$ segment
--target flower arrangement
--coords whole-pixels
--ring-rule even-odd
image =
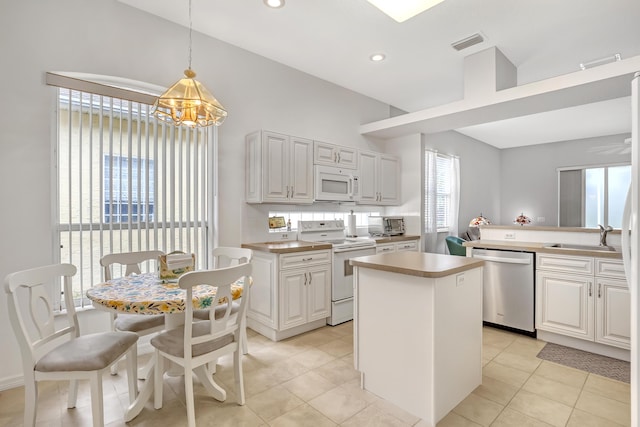
[[[518,224],[522,226],[526,225],[531,223],[531,219],[523,214],[522,212],[520,215],[515,218],[514,223],[514,224]]]

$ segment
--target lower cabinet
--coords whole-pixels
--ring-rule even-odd
[[[326,318],[330,316],[331,298],[331,250],[309,251],[281,254],[254,251],[252,277],[253,281],[247,314],[247,324],[250,328],[274,341],[284,339],[326,325]]]
[[[376,243],[376,254],[385,253],[401,251],[419,251],[419,240],[405,240],[391,243]]]
[[[603,264],[613,266],[622,265],[621,261],[586,257],[576,257],[545,254],[538,254],[536,278],[536,329],[560,334],[626,349],[630,349],[630,294],[622,268],[604,269],[597,268]]]

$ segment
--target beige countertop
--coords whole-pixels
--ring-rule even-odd
[[[409,251],[398,252],[382,254],[353,258],[350,261],[351,265],[360,267],[428,278],[438,278],[447,276],[475,268],[483,266],[484,262],[473,258]]]
[[[398,235],[396,236],[374,237],[372,237],[376,242],[378,244],[392,243],[401,241],[418,240],[420,239],[420,236],[416,235]]]
[[[272,242],[242,243],[241,247],[264,252],[279,253],[277,254],[286,253],[291,253],[315,250],[321,250],[332,249],[332,245],[328,243],[312,242],[293,240],[292,241]]]
[[[512,241],[490,240],[476,240],[474,241],[466,241],[462,244],[466,247],[491,249],[514,250],[541,253],[546,253],[579,256],[583,256],[618,259],[622,259],[622,253],[619,251],[605,251],[577,249],[561,248],[547,247],[554,244],[554,242],[534,242]]]

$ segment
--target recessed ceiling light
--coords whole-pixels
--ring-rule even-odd
[[[445,0],[369,0],[367,1],[395,20],[400,23],[411,18],[440,3]]]
[[[370,56],[370,60],[374,62],[379,62],[385,60],[386,56],[384,54],[380,53],[375,53]]]
[[[263,0],[266,6],[273,8],[280,8],[284,6],[285,2],[284,0]]]

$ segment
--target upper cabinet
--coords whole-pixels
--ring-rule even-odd
[[[360,204],[381,205],[396,205],[400,204],[400,162],[399,158],[389,155],[375,152],[359,151],[360,177]]]
[[[358,153],[357,149],[349,147],[345,147],[318,141],[314,141],[314,164],[332,166],[336,166],[348,169],[358,169]]]
[[[246,180],[245,195],[247,203],[278,203],[309,204],[313,202],[313,141],[308,139],[295,137],[268,131],[257,131],[246,136]]]

